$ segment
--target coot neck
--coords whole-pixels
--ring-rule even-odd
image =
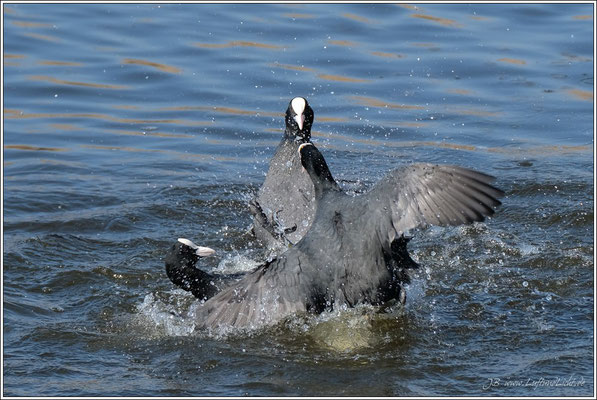
[[[298,131],[294,131],[290,130],[287,127],[284,134],[284,138],[289,141],[298,143],[300,144],[310,142],[310,132],[305,132],[301,135]]]
[[[337,192],[342,190],[332,176],[330,170],[325,168],[319,175],[313,171],[309,171],[309,174],[313,183],[315,191],[315,198],[320,199],[327,193],[332,191]]]

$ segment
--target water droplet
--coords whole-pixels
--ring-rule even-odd
[[[523,281],[522,284],[523,287],[528,287],[528,282],[527,281]]]

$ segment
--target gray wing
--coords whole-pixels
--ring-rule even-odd
[[[291,314],[307,311],[310,298],[308,278],[301,266],[301,253],[292,249],[279,257],[259,267],[253,272],[247,275],[243,279],[214,296],[197,309],[198,325],[204,329],[214,329],[218,330],[232,328],[254,329],[266,325],[273,325]]]
[[[256,237],[264,243],[267,248],[274,249],[287,247],[286,240],[295,245],[305,234],[312,222],[315,210],[313,185],[307,173],[303,170],[298,152],[299,143],[288,140],[282,140],[272,159],[264,182],[250,208],[254,218],[254,230]]]
[[[432,225],[459,225],[484,220],[485,217],[494,213],[494,208],[502,203],[497,199],[504,195],[503,191],[491,185],[495,178],[489,175],[472,170],[452,165],[434,165],[421,163],[395,169],[378,182],[362,199],[369,203],[366,209],[372,213],[373,222],[382,235],[387,234],[389,241],[411,229]]]

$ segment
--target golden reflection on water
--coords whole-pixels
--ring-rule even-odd
[[[171,107],[162,107],[157,110],[160,111],[211,111],[228,114],[239,115],[264,116],[276,117],[280,117],[284,116],[284,113],[276,112],[269,112],[257,110],[246,110],[229,107],[215,106],[175,106]]]
[[[414,128],[420,128],[425,126],[429,124],[428,123],[422,122],[405,122],[402,121],[393,123],[391,124],[393,125],[405,127]]]
[[[58,130],[67,131],[79,131],[83,130],[83,128],[73,124],[55,123],[50,123],[49,126]]]
[[[218,161],[227,162],[239,160],[239,157],[232,157],[199,153],[186,153],[169,150],[157,149],[144,149],[125,146],[115,146],[93,145],[80,145],[80,147],[96,150],[119,151],[138,153],[157,153],[170,155],[178,158],[189,159],[198,159],[212,161]]]
[[[507,63],[519,65],[525,65],[526,63],[526,61],[518,59],[510,58],[501,58],[496,61]]]
[[[95,145],[80,145],[80,147],[84,148],[102,150],[108,150],[113,151],[111,150],[119,151],[148,153],[166,153],[170,151],[158,149],[146,149],[138,148],[123,146],[117,146]]]
[[[375,56],[387,58],[404,58],[407,56],[400,54],[396,53],[392,53],[376,51],[373,51],[369,53]]]
[[[343,82],[360,83],[367,83],[372,81],[368,79],[355,78],[342,76],[338,75],[324,74],[317,74],[317,77],[324,80],[337,81]]]
[[[338,140],[349,143],[358,143],[381,148],[386,147],[397,148],[408,147],[427,146],[441,148],[446,148],[459,150],[474,151],[480,150],[475,146],[444,142],[430,141],[399,141],[399,142],[375,139],[367,138],[357,138],[336,133],[329,133],[318,131],[312,131],[312,136],[316,137],[320,137],[332,140]]]
[[[375,22],[370,19],[355,14],[349,13],[344,13],[340,16],[356,21],[368,24],[374,24]]]
[[[571,89],[567,90],[567,93],[578,99],[586,101],[593,101],[594,97],[592,91],[588,91],[577,89]]]
[[[464,89],[450,88],[452,89],[447,89],[448,94],[449,93],[461,95],[469,95],[473,93],[469,90]]]
[[[446,110],[447,112],[462,115],[470,115],[484,117],[494,117],[499,115],[502,113],[482,110],[470,109],[463,109],[459,108],[447,107]]]
[[[417,42],[413,42],[412,45],[416,47],[436,47],[436,44],[432,43]]]
[[[579,15],[571,17],[576,20],[592,20],[593,18],[593,16],[591,15]]]
[[[53,42],[61,42],[61,39],[58,38],[53,36],[39,34],[35,33],[28,32],[23,34],[25,36],[36,39]]]
[[[534,146],[526,147],[522,146],[518,148],[504,147],[494,147],[485,149],[489,152],[509,154],[532,155],[548,155],[572,153],[592,151],[593,150],[592,146],[584,145],[577,146],[555,145],[544,145],[542,146]]]
[[[204,48],[219,48],[242,47],[253,47],[265,49],[279,50],[285,48],[282,46],[280,46],[262,43],[245,41],[230,41],[230,42],[218,44],[216,43],[201,43],[197,42],[193,43],[194,46]]]
[[[25,113],[19,110],[5,109],[4,112],[5,114],[4,119],[19,119],[42,118],[82,118],[106,120],[111,122],[145,124],[174,124],[186,126],[203,126],[213,124],[213,121],[194,121],[178,119],[144,119],[122,118],[112,116],[104,114],[94,113]]]
[[[450,27],[461,28],[462,26],[461,24],[454,20],[423,14],[411,14],[412,19],[413,18],[417,18],[430,21],[441,24],[441,25]]]
[[[317,78],[324,80],[341,82],[356,83],[369,83],[373,80],[364,78],[344,76],[341,75],[324,73],[314,68],[306,67],[303,65],[295,65],[283,64],[276,62],[268,64],[270,66],[289,70],[293,70],[305,72],[311,72],[315,73]],[[400,54],[377,51],[372,51],[367,53],[375,56],[396,59],[404,58],[405,56]],[[358,43],[346,40],[328,40],[327,43],[345,47],[360,47]]]
[[[44,23],[40,23],[25,21],[20,21],[16,20],[18,21],[11,21],[12,24],[19,27],[34,28],[43,28],[52,27],[52,25],[50,24]]]
[[[116,109],[133,110],[138,110],[140,109],[139,106],[131,105],[112,105],[111,107]]]
[[[27,78],[33,80],[41,81],[45,81],[57,84],[76,86],[81,86],[94,88],[109,89],[128,89],[129,87],[124,85],[102,84],[83,82],[63,80],[48,76],[32,75]]]
[[[317,119],[317,121],[324,122],[347,122],[351,121],[347,118],[341,117],[324,117],[318,116]]]
[[[4,54],[4,66],[20,66],[19,62],[10,61],[6,61],[7,59],[10,60],[21,60],[27,57],[25,55],[17,54]]]
[[[193,135],[183,134],[174,134],[166,133],[151,131],[138,131],[126,130],[108,129],[102,131],[104,132],[122,135],[137,136],[163,137],[164,138],[193,138]]]
[[[483,21],[490,20],[490,18],[484,16],[472,15],[471,14],[470,19],[471,19],[479,21]]]
[[[41,147],[26,145],[4,145],[4,149],[12,149],[30,151],[46,151],[59,152],[70,151],[70,149],[66,148],[45,147]]]
[[[370,97],[360,96],[349,96],[349,98],[359,104],[370,107],[386,108],[395,109],[421,109],[419,110],[425,109],[425,107],[416,105],[412,105],[400,104],[392,103]]]
[[[286,64],[272,63],[270,66],[291,70],[294,70],[306,72],[312,72],[316,73],[316,77],[320,79],[334,81],[356,83],[368,83],[372,81],[368,79],[349,77],[338,75],[319,73],[315,69],[307,67],[301,66],[295,66]]]
[[[581,56],[574,54],[566,53],[562,53],[562,56],[566,58],[566,62],[592,62],[593,60],[592,58],[588,57]]]
[[[281,138],[282,130],[270,129],[265,130],[268,131],[274,131],[281,136],[267,140],[257,140],[253,139],[251,142],[252,146],[256,146],[257,147],[261,146],[266,147],[276,147],[280,142],[279,138]],[[237,139],[211,138],[207,139],[204,139],[204,142],[209,144],[223,146],[228,146],[232,147],[234,146],[238,146],[239,143]]]
[[[68,62],[58,61],[46,60],[37,61],[39,65],[52,66],[81,66],[84,64],[77,62]]]
[[[398,141],[400,142],[363,138],[356,138],[334,133],[327,133],[319,131],[315,131],[311,133],[315,137],[319,137],[351,143],[359,143],[375,147],[378,149],[387,148],[402,148],[429,147],[465,151],[497,153],[509,154],[519,156],[547,156],[592,151],[592,146],[587,145],[583,146],[547,145],[535,145],[515,147],[479,147],[472,145],[453,143],[438,141]],[[316,143],[317,147],[330,148],[334,148],[342,151],[343,147],[329,143]]]
[[[86,167],[86,164],[79,162],[63,160],[55,159],[42,159],[44,158],[40,159],[39,160],[40,163],[45,164],[58,165],[71,167],[80,168]]]
[[[346,40],[329,40],[326,42],[333,45],[349,47],[354,47],[358,46],[358,43]]]
[[[289,70],[293,70],[309,72],[315,72],[315,69],[303,66],[298,66],[285,64],[281,64],[277,62],[268,64],[270,66]]]
[[[135,59],[125,58],[121,63],[128,64],[133,64],[147,66],[152,67],[164,72],[173,73],[177,74],[182,72],[182,70],[176,67],[149,61],[139,59]]]

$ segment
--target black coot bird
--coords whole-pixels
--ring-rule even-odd
[[[310,226],[315,212],[314,192],[312,180],[303,171],[298,150],[299,145],[310,142],[314,113],[304,97],[295,97],[289,103],[286,113],[284,135],[270,163],[266,178],[256,197],[248,204],[253,217],[253,231],[257,239],[272,253],[279,253],[288,246],[298,242],[304,235]],[[174,284],[203,300],[211,297],[224,287],[234,276],[224,276],[217,274],[210,274],[194,266],[200,257],[204,257],[210,254],[197,254],[198,251],[207,252],[187,239],[180,239],[170,249],[165,259],[167,275]]]
[[[387,259],[392,252],[393,242],[407,231],[431,225],[457,225],[480,221],[494,213],[494,208],[501,204],[498,199],[505,193],[491,185],[495,178],[482,173],[452,165],[414,164],[391,171],[365,194],[353,196],[344,193],[335,181],[322,155],[314,145],[307,143],[299,146],[300,161],[314,185],[316,208],[314,220],[308,232],[298,243],[276,258],[262,265],[208,300],[196,310],[197,325],[203,329],[238,328],[249,329],[277,323],[291,314],[303,312],[316,313],[342,306],[352,307],[363,303],[380,305],[403,296],[394,271]]]
[[[268,250],[276,253],[290,245],[297,243],[304,235],[311,224],[315,210],[313,190],[313,184],[307,175],[303,173],[298,150],[299,145],[310,142],[312,125],[314,120],[314,114],[306,99],[302,97],[295,97],[290,102],[286,111],[284,135],[271,160],[265,180],[256,197],[249,204],[254,221],[253,230],[256,237]]]
[[[238,275],[231,275],[211,274],[195,267],[200,258],[207,257],[212,255],[216,252],[211,248],[198,246],[188,239],[179,238],[177,242],[172,246],[165,258],[165,264],[167,275],[172,282],[181,288],[192,293],[195,297],[205,300],[214,295],[230,284],[231,280]]]

